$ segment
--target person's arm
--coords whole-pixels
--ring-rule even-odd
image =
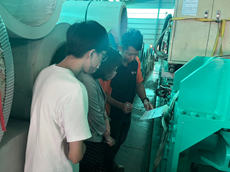
[[[136,87],[137,93],[141,100],[144,106],[147,111],[153,109],[153,106],[149,101],[146,95],[145,89],[142,83],[143,81],[143,79],[141,71],[141,63],[138,57],[136,57],[136,59],[138,63],[138,67],[136,79]]]
[[[115,141],[110,135],[110,120],[112,120],[108,117],[106,111],[104,115],[107,131],[106,129],[106,132],[102,135],[105,137],[106,143],[110,146],[114,146],[115,145]]]
[[[124,103],[118,101],[113,98],[107,93],[106,94],[107,98],[107,102],[111,105],[112,105],[120,109],[126,114],[130,113],[131,112],[133,108],[132,106],[133,106],[132,104],[128,102]]]
[[[109,136],[110,136],[110,120],[111,120],[107,115],[107,114],[105,110],[104,116],[106,127],[106,132],[104,133],[103,134],[104,137]]]
[[[136,83],[136,89],[137,93],[141,100],[143,100],[146,96],[146,92],[144,87],[142,83],[143,82],[139,83]]]
[[[103,107],[101,107],[102,103],[100,102],[104,102],[104,99],[105,97],[98,93],[101,92],[97,90],[101,90],[100,85],[98,81],[91,78],[88,79],[83,82],[88,92],[89,105],[88,120],[93,122],[91,125],[91,131],[93,131],[99,134],[99,135],[103,135],[104,132],[106,132],[107,126],[105,122],[105,114],[101,111]]]
[[[82,142],[84,141],[77,141],[75,142],[70,142],[69,145],[69,149],[68,158],[73,162],[71,163],[75,164],[79,163],[82,159],[86,150],[86,147],[84,143]]]
[[[87,93],[85,89],[84,88],[82,89],[77,89],[64,96],[59,107],[60,108],[56,111],[61,111],[59,123],[60,127],[64,129],[64,132],[66,137],[66,141],[64,141],[64,151],[65,149],[65,142],[68,146],[69,143],[69,149],[67,149],[67,155],[68,157],[72,162],[74,164],[78,163],[82,158],[85,152],[86,148],[83,142],[85,140],[91,137],[91,133],[89,127],[87,116],[88,108],[88,102]]]
[[[145,89],[141,81],[140,83],[136,83],[136,87],[137,93],[141,100],[142,100],[144,99],[144,102],[143,100],[143,104],[145,108],[147,111],[153,109],[153,105],[147,100],[149,99],[145,99],[144,98],[147,98]]]
[[[123,110],[124,114],[125,112],[126,114],[131,112],[132,110],[133,109],[129,106],[132,106],[132,104],[128,102],[124,103],[122,103],[114,99],[110,96],[112,91],[112,89],[110,85],[111,84],[111,80],[107,81],[102,81],[101,79],[99,80],[101,85],[103,89],[106,94],[107,99],[107,103],[116,107]],[[128,103],[128,107],[127,105]]]
[[[115,141],[110,135],[110,118],[108,117],[106,112],[105,111],[104,115],[106,126],[106,131],[103,135],[105,139],[107,144],[110,146],[114,146],[115,145]]]

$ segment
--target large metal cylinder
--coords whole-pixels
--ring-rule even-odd
[[[121,2],[116,2],[94,1],[66,1],[65,3],[64,1],[59,21],[60,22],[66,22],[72,24],[76,22],[86,21],[85,20],[85,19],[90,20],[94,20],[98,22],[106,28],[108,32],[110,32],[114,37],[117,45],[120,44],[121,39],[123,34],[127,31],[127,11],[125,3]]]
[[[22,38],[31,39],[39,39],[43,37],[53,30],[55,26],[60,14],[63,0],[29,0],[31,1],[25,0],[0,0],[0,13],[7,29],[10,37]]]
[[[37,76],[42,69],[49,66],[54,56],[57,55],[57,50],[59,52],[58,55],[62,54],[63,59],[65,55],[65,51],[60,51],[65,44],[66,40],[66,32],[70,25],[66,23],[58,23],[52,31],[52,32],[42,39],[37,40],[19,39],[14,38],[10,39],[14,61],[15,71],[15,86],[14,97],[11,114],[11,117],[28,120],[30,117],[30,112],[32,96],[32,90],[34,82]]]

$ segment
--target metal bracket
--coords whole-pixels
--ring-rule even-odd
[[[204,18],[207,19],[208,17],[208,15],[209,11],[207,9],[204,13]]]
[[[221,11],[219,9],[216,13],[216,19],[219,20],[220,18]]]

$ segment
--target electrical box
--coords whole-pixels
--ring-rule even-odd
[[[197,56],[211,56],[213,51],[217,36],[218,32],[218,28],[220,28],[221,23],[215,22],[206,22],[191,20],[174,20],[171,35],[169,54],[168,61],[169,64],[184,64],[192,59]],[[230,19],[230,11],[229,13],[230,1],[228,0],[177,0],[176,4],[175,9],[174,17],[179,18],[203,18],[212,19],[216,20],[219,16],[219,20],[226,19]],[[226,21],[225,31],[222,46],[223,50],[223,54],[230,54],[230,21]],[[219,37],[218,45],[217,46],[215,55],[219,55],[221,39],[221,37]],[[197,7],[195,6],[197,2]]]

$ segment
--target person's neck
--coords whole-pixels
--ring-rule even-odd
[[[123,59],[122,58],[122,63],[126,68],[128,66],[128,62],[127,62]]]
[[[66,57],[63,61],[56,65],[59,67],[61,67],[71,70],[74,74],[75,76],[79,75],[83,70],[83,66],[85,61],[84,57],[82,58],[77,58],[71,55],[70,55]]]

